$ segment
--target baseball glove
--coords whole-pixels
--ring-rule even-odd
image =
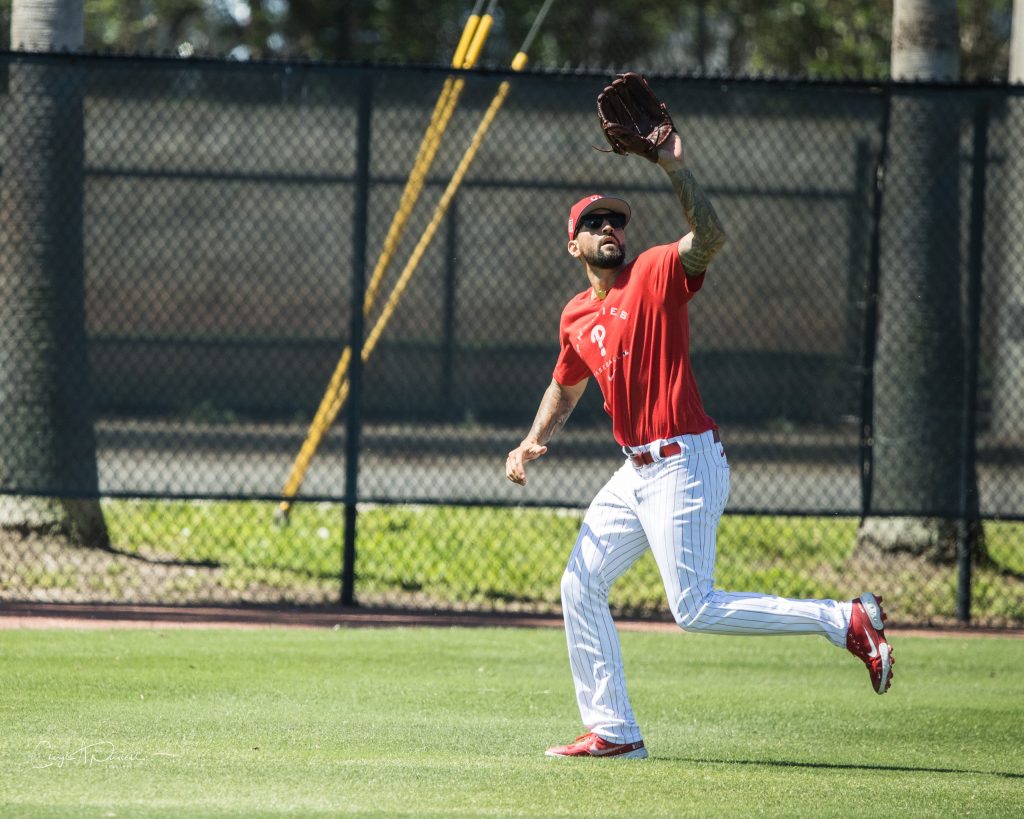
[[[658,148],[672,135],[674,125],[665,104],[658,99],[643,76],[632,71],[619,76],[597,96],[597,108],[601,126],[613,152],[620,154],[635,153],[657,163]]]

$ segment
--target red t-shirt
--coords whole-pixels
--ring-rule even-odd
[[[623,269],[604,301],[596,298],[590,288],[574,297],[563,310],[560,323],[561,351],[554,372],[554,380],[569,387],[592,375],[597,379],[605,399],[604,409],[612,417],[614,438],[622,445],[637,446],[682,434],[698,434],[716,427],[713,420],[705,413],[690,363],[687,303],[703,285],[704,275],[687,276],[678,255],[678,243],[654,247],[641,254]]]

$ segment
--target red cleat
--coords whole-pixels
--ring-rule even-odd
[[[546,752],[546,756],[557,757],[616,757],[641,759],[649,757],[642,741],[623,744],[617,744],[604,739],[593,732],[589,732],[580,736],[571,744],[549,748]]]
[[[882,597],[876,598],[874,594],[866,593],[853,601],[853,608],[847,637],[846,646],[849,651],[865,663],[868,669],[872,685],[876,693],[883,694],[887,691],[891,684],[894,660],[892,646],[886,641],[883,624],[886,618],[881,606]]]

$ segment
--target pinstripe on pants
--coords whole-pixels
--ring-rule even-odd
[[[676,622],[683,630],[733,634],[820,634],[842,648],[849,623],[851,603],[831,600],[797,600],[756,593],[728,593],[713,589],[717,527],[729,494],[729,468],[721,445],[708,433],[676,438],[684,448],[680,454],[637,468],[628,459],[596,496],[585,517],[560,585],[570,662],[580,713],[586,728],[616,743],[636,742],[642,738],[627,695],[620,645],[608,604],[609,588],[649,547],[657,563]]]

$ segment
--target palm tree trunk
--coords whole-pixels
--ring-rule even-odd
[[[85,330],[82,211],[83,207],[83,113],[79,74],[67,65],[28,60],[10,64],[2,183],[0,303],[0,488],[11,494],[0,495],[0,526],[18,531],[65,535],[84,545],[107,548],[110,544],[98,497],[98,481]],[[82,39],[82,0],[30,2],[16,0],[13,6],[11,38],[13,48],[41,51],[81,48]]]
[[[871,512],[903,515],[899,517],[866,517],[859,533],[859,548],[921,555],[938,562],[952,563],[956,555],[956,521],[938,517],[955,514],[960,507],[964,369],[960,231],[960,125],[963,118],[957,100],[925,88],[895,89],[891,100],[889,154],[886,170],[877,350],[875,363],[872,493]],[[959,45],[956,0],[895,0],[893,21],[892,70],[893,79],[956,80],[959,76]],[[969,482],[976,491],[976,475],[970,474]]]
[[[1024,133],[1024,98],[1007,94],[1003,132],[1005,142],[996,148],[1003,158],[1002,170],[994,179],[994,196],[999,224],[995,235],[1006,237],[999,258],[1003,268],[998,280],[998,290],[995,300],[995,368],[993,383],[992,429],[1002,444],[1024,446],[1024,288],[1024,270],[1016,243],[1024,233],[1024,159],[1019,148],[1020,133]],[[1015,0],[1013,8],[1009,71],[1009,83],[1024,84],[1024,0]]]

